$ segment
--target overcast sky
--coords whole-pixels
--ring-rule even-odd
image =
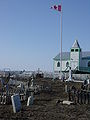
[[[48,71],[52,71],[53,69],[53,58],[59,53],[60,49],[60,12],[50,9],[51,6],[56,4],[60,4],[61,0],[0,0],[0,69],[9,68],[12,70],[24,70],[22,69],[29,70],[36,70],[41,67],[41,70]],[[72,46],[73,42],[77,39],[83,51],[90,51],[90,0],[62,0],[63,2],[62,6],[63,12],[63,39],[62,37],[63,43],[63,51],[69,51]]]

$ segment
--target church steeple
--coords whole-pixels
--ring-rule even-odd
[[[79,69],[81,62],[82,54],[80,46],[78,42],[78,40],[75,40],[74,44],[72,46],[70,55],[71,67],[73,70],[77,68]]]
[[[78,40],[75,40],[74,44],[73,44],[72,48],[80,48],[80,46],[78,42]]]
[[[81,50],[80,46],[78,42],[78,40],[75,40],[74,44],[72,45],[71,52],[81,52]]]

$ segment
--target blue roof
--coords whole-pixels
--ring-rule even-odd
[[[62,55],[62,60],[70,60],[70,52],[63,52]],[[82,59],[89,59],[90,57],[90,52],[88,51],[84,52],[82,52]],[[60,53],[53,59],[56,60],[60,60]]]

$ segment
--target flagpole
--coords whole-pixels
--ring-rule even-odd
[[[60,22],[61,30],[60,28],[61,32],[60,35],[61,33],[61,38],[60,42],[61,40],[60,45],[60,49],[61,47],[60,52],[60,64],[61,62],[60,67],[61,65],[60,70],[60,77],[62,80],[62,0],[61,1],[61,17]]]
[[[59,79],[62,79],[62,0],[61,1],[61,5],[57,5],[59,6],[55,5],[50,8],[53,9],[54,9],[60,12],[61,12],[60,27],[61,25],[60,29],[60,33],[61,37],[60,40],[61,38],[60,43],[60,49],[61,47],[60,52],[60,66]]]

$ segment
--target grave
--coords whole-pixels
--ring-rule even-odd
[[[34,82],[33,77],[32,77],[30,89],[31,89],[31,96],[28,97],[27,106],[29,106],[33,104],[33,100],[34,88]]]
[[[29,106],[33,104],[33,96],[30,96],[28,97],[27,106]]]
[[[73,81],[72,78],[72,74],[71,67],[69,67],[69,77],[66,81],[66,82],[69,81]]]
[[[13,95],[12,94],[11,98],[13,109],[14,114],[15,113],[20,111],[21,109],[21,105],[20,96],[17,94]]]
[[[66,94],[68,91],[68,87],[69,86],[65,85],[65,90]]]

